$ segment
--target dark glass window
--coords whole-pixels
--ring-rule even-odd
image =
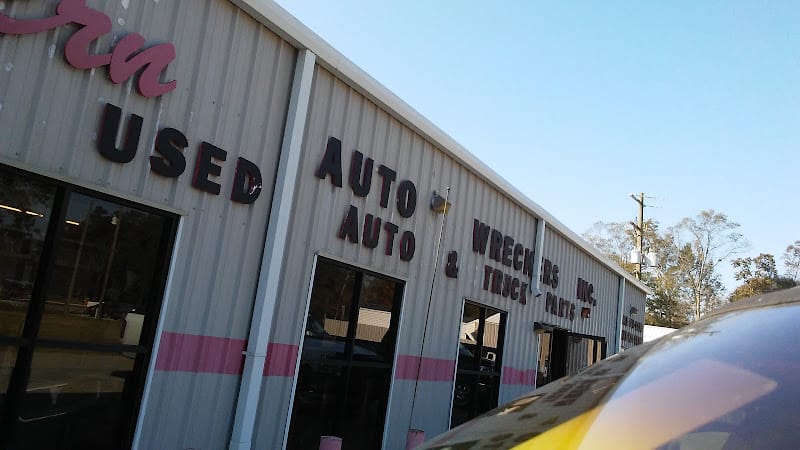
[[[16,359],[16,347],[12,346],[0,345],[0,417],[2,417],[6,396],[6,394],[10,379],[12,370],[14,367]]]
[[[147,369],[177,220],[173,216],[0,166],[0,353],[0,448],[12,450],[39,449],[109,449],[129,447]]]
[[[102,343],[119,343],[122,320],[130,314],[147,316],[151,289],[154,282],[153,269],[164,233],[163,217],[112,202],[74,192],[70,197],[60,237],[56,244],[56,254],[53,273],[48,288],[46,305],[39,338]],[[137,345],[138,341],[129,338],[128,344]],[[67,322],[63,321],[65,316],[71,319]]]
[[[292,449],[318,448],[320,436],[329,435],[343,437],[343,449],[373,449],[381,446],[390,385],[403,285],[398,281],[354,269],[328,260],[320,259],[317,264],[304,338],[287,448]]]
[[[0,336],[15,337],[21,336],[31,298],[53,204],[56,194],[56,188],[34,180],[25,180],[15,175],[0,170],[0,316]]]
[[[459,341],[459,349],[451,419],[452,428],[497,406],[500,386],[504,335],[505,333],[506,313],[489,307],[469,302],[465,302]]]

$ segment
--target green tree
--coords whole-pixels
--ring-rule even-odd
[[[661,270],[660,276],[654,276],[648,273],[644,274],[643,279],[651,288],[654,294],[647,299],[646,324],[651,325],[674,328],[679,328],[689,323],[690,308],[682,292],[680,281],[677,271],[677,267],[671,266]]]
[[[670,327],[679,327],[688,323],[688,304],[681,288],[676,265],[678,258],[669,236],[662,236],[659,231],[659,223],[653,220],[647,220],[644,225],[644,240],[647,252],[655,252],[660,266],[654,271],[644,271],[641,281],[652,289],[653,295],[647,297],[645,323],[651,325]],[[629,223],[609,223],[597,222],[583,236],[586,240],[627,271],[634,274],[638,267],[630,262],[629,255],[636,246],[636,234]]]
[[[695,217],[685,218],[671,230],[673,245],[680,249],[679,263],[683,285],[691,299],[694,320],[698,320],[705,311],[712,309],[721,303],[721,295],[724,289],[716,272],[718,266],[746,248],[747,244],[742,234],[738,232],[739,224],[730,220],[725,214],[717,212],[712,209],[702,211]]]
[[[675,240],[671,230],[660,234],[658,224],[646,228],[645,239],[648,252],[655,252],[658,263],[657,267],[643,271],[642,280],[652,289],[654,294],[647,299],[647,307],[646,324],[676,328],[684,326],[690,322],[691,312],[689,305],[680,249],[675,245]]]
[[[728,299],[734,301],[795,286],[796,282],[791,277],[779,276],[773,254],[762,253],[756,257],[738,258],[731,262],[735,270],[735,278],[743,283],[734,290]]]
[[[643,273],[642,281],[652,289],[653,293],[647,300],[646,323],[652,325],[678,327],[698,318],[706,311],[722,304],[724,288],[717,272],[719,265],[747,246],[744,238],[736,231],[739,225],[729,220],[726,215],[707,209],[694,217],[688,217],[662,233],[657,222],[650,220],[645,223],[644,232],[645,251],[657,253],[658,267]],[[609,257],[631,273],[635,273],[636,267],[629,262],[628,256],[636,244],[635,232],[628,223],[606,223],[598,222],[583,237]]]
[[[636,268],[634,264],[630,263],[628,255],[635,247],[635,237],[634,232],[628,223],[612,223],[596,222],[591,229],[583,234],[583,238],[627,271],[633,273]],[[646,221],[645,230],[651,230],[658,225],[650,221]]]
[[[787,270],[786,272],[786,276],[799,283],[800,269],[800,240],[796,240],[793,244],[787,246],[783,256],[784,264]]]

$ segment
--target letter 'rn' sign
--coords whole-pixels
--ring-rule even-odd
[[[138,52],[145,43],[145,38],[137,33],[127,34],[119,41],[110,53],[98,54],[88,54],[89,43],[112,31],[111,19],[106,15],[85,5],[85,0],[62,0],[56,8],[56,15],[41,19],[15,19],[0,13],[0,33],[12,35],[32,34],[53,29],[72,23],[82,27],[70,37],[65,46],[65,56],[68,63],[78,69],[88,69],[108,65],[110,80],[116,84],[123,83],[144,67],[138,79],[137,87],[140,94],[146,97],[157,97],[175,89],[177,84],[175,80],[164,83],[159,82],[160,75],[177,55],[172,43],[158,44]]]

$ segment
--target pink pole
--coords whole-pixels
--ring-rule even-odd
[[[412,450],[420,445],[424,442],[425,438],[425,433],[423,430],[413,429],[409,429],[407,436],[406,450]]]
[[[319,450],[341,450],[342,444],[342,440],[340,437],[332,436],[321,436],[320,441]]]

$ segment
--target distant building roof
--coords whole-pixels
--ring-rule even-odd
[[[645,325],[644,330],[643,337],[643,341],[648,342],[656,339],[663,336],[671,333],[677,329],[673,328],[663,327],[649,325]]]

